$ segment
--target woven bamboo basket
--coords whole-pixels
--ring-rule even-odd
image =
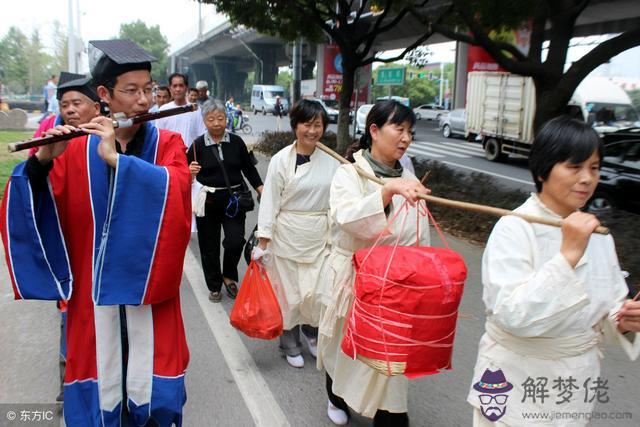
[[[406,362],[397,362],[375,359],[364,356],[360,354],[357,354],[357,359],[374,369],[380,373],[387,376],[392,376],[401,375],[405,373],[406,367]]]

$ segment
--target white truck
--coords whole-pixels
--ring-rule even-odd
[[[535,87],[532,78],[501,72],[471,72],[468,76],[466,114],[466,132],[469,138],[481,139],[486,158],[491,161],[503,161],[511,154],[521,155],[527,157],[534,137],[533,126],[536,104]],[[596,130],[602,133],[633,125],[638,119],[630,99],[623,90],[605,78],[589,77],[579,85],[567,106],[567,113],[592,124]]]

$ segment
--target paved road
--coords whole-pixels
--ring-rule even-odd
[[[210,303],[197,255],[197,240],[193,234],[187,254],[181,292],[183,313],[191,359],[186,379],[188,399],[185,408],[185,426],[283,426],[328,427],[332,425],[325,415],[326,399],[324,388],[324,374],[315,369],[313,360],[308,353],[304,353],[306,364],[302,370],[289,367],[279,353],[276,341],[266,341],[247,338],[229,326],[228,317],[233,302],[224,296],[221,304]],[[57,362],[58,318],[54,303],[37,301],[13,301],[6,269],[3,262],[0,268],[0,359],[0,409],[5,409],[16,403],[51,403],[57,394]],[[469,274],[461,306],[453,358],[453,371],[410,381],[409,411],[413,427],[455,427],[471,425],[471,413],[466,397],[476,356],[478,340],[482,333],[484,318],[480,277],[480,260],[482,248],[448,236],[450,246],[462,254],[467,263]],[[594,426],[637,426],[640,414],[637,402],[640,394],[640,370],[638,364],[628,361],[619,349],[610,347],[607,351],[602,377],[609,380],[610,403],[598,406],[598,410],[632,412],[633,421],[595,422]],[[349,426],[370,426],[369,420],[356,415]],[[248,215],[246,227],[247,234],[257,222],[257,212]],[[268,160],[260,156],[259,171],[264,176]],[[243,259],[240,263],[240,275],[244,274],[246,267]],[[4,414],[0,413],[0,426],[4,425]]]

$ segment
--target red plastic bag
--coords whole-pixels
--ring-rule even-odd
[[[230,315],[230,324],[248,336],[256,338],[271,340],[281,335],[283,331],[283,320],[280,308],[274,292],[264,269],[252,260],[244,277],[234,305]]]

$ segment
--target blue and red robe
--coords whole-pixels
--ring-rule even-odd
[[[139,156],[120,155],[116,169],[110,168],[98,155],[99,136],[83,137],[71,141],[63,154],[54,161],[43,189],[34,189],[25,172],[25,161],[16,167],[5,189],[0,227],[9,271],[16,299],[68,300],[67,338],[68,350],[64,389],[64,413],[67,426],[119,426],[123,403],[140,426],[152,418],[162,426],[181,424],[183,406],[186,400],[184,377],[189,358],[180,306],[179,292],[185,252],[189,241],[191,216],[190,179],[183,142],[179,134],[163,130],[147,123],[143,125],[144,139]],[[124,362],[121,339],[121,304],[126,314],[128,353]],[[127,401],[123,402],[123,386],[126,386]],[[123,379],[123,362],[128,375]]]

